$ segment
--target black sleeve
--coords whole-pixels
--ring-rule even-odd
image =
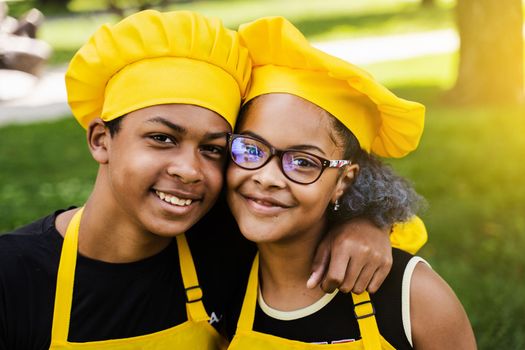
[[[53,227],[55,215],[53,214],[13,231],[0,236],[0,350],[48,349],[50,340],[53,305],[57,270],[61,244],[58,233],[54,235],[47,229]]]
[[[7,350],[7,346],[6,342],[7,338],[7,333],[6,324],[7,326],[6,318],[5,309],[6,311],[5,298],[5,294],[3,278],[0,271],[0,350]]]

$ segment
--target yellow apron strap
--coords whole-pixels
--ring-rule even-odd
[[[180,267],[187,299],[186,303],[187,315],[188,319],[197,322],[210,320],[202,302],[203,294],[199,284],[197,274],[188,244],[184,234],[180,234],[176,236],[179,256]]]
[[[67,342],[69,327],[72,304],[74,279],[77,255],[78,243],[78,234],[83,208],[80,208],[71,220],[68,226],[64,237],[57,276],[57,280],[53,318],[51,339],[55,342]]]
[[[354,312],[357,319],[363,344],[365,350],[381,350],[380,335],[375,316],[375,310],[369,296],[368,292],[364,292],[358,295],[352,293],[352,296],[354,304]]]
[[[253,262],[244,299],[242,307],[237,326],[237,331],[251,331],[253,328],[257,299],[258,285],[259,259],[259,255],[257,254]]]

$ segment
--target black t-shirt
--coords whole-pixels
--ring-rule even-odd
[[[269,334],[288,339],[311,343],[330,344],[361,339],[357,321],[354,312],[354,307],[352,298],[350,294],[337,293],[335,297],[319,310],[307,316],[290,320],[283,320],[272,317],[266,314],[257,303],[253,329],[259,332]],[[371,294],[371,299],[375,309],[378,327],[382,336],[397,350],[412,349],[405,335],[402,318],[402,282],[405,268],[412,255],[397,249],[393,249],[393,265],[391,271],[380,288],[375,294]],[[246,282],[240,294],[236,296],[232,312],[227,315],[226,326],[229,339],[234,335],[246,288]]]
[[[174,239],[169,246],[155,256],[134,263],[114,264],[94,260],[78,255],[69,336],[70,341],[80,342],[124,338],[147,334],[169,328],[186,321],[185,295],[181,277],[176,241]],[[54,225],[55,219],[62,210],[10,233],[0,236],[0,350],[49,349],[58,264],[63,240]],[[225,300],[243,283],[254,255],[256,247],[241,237],[230,214],[220,205],[186,233],[204,295],[203,302],[214,326],[222,329]]]

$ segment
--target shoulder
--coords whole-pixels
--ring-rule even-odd
[[[475,349],[476,345],[472,329],[464,308],[452,289],[443,279],[426,264],[416,263],[410,285],[410,316],[412,327],[412,335],[415,347],[423,349],[448,348]]]
[[[62,238],[54,228],[54,222],[57,212],[13,231],[0,236],[0,331],[7,348],[43,348],[48,342],[48,328],[51,319],[55,284]],[[40,344],[40,346],[28,344]]]
[[[402,285],[408,281],[409,283],[413,269],[413,265],[419,261],[425,261],[418,257],[399,249],[393,248],[392,253],[393,260],[391,269],[385,280],[379,289],[375,294],[377,296],[381,296],[382,299],[387,298],[391,300],[393,298],[400,301],[402,289]]]
[[[47,264],[52,262],[52,256],[55,255],[58,257],[58,253],[61,246],[61,237],[56,230],[54,224],[55,219],[59,211],[37,220],[29,224],[16,229],[13,231],[0,235],[0,275],[5,277],[9,275],[16,274],[19,268],[32,268],[41,263]]]
[[[374,303],[378,325],[382,335],[387,340],[397,349],[407,349],[412,348],[410,317],[410,281],[414,270],[413,266],[419,261],[423,261],[422,259],[404,251],[393,248],[392,250],[393,262],[391,270],[383,283],[377,292],[371,295],[371,299]]]
[[[51,230],[55,229],[55,218],[65,210],[59,210],[57,211],[23,226],[17,228],[10,232],[0,233],[0,245],[1,249],[6,249],[17,246],[21,242],[25,243],[26,242],[33,239],[40,239]]]

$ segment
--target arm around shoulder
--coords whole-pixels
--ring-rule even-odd
[[[416,267],[412,278],[410,290],[410,315],[412,330],[413,347],[417,350],[452,349],[470,350],[477,349],[476,342],[470,322],[462,305],[451,288],[441,277],[425,264],[419,263]]]

